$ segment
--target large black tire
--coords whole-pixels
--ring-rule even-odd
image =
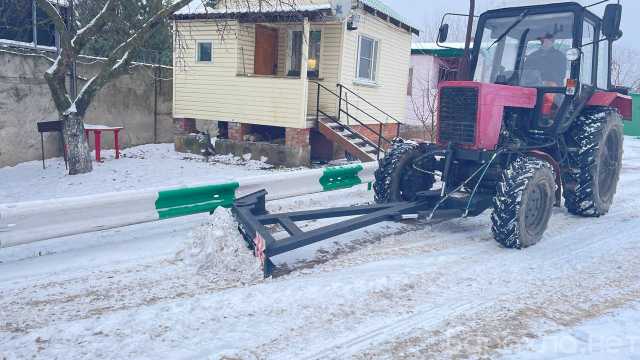
[[[434,174],[414,169],[414,163],[420,156],[424,155],[417,143],[400,139],[396,139],[387,153],[384,158],[379,160],[379,166],[375,173],[375,181],[373,186],[376,203],[384,203],[415,200],[417,192],[429,190],[433,187],[435,180]],[[420,160],[416,166],[422,170],[427,170],[432,169],[432,165],[435,160],[432,156]]]
[[[540,241],[547,227],[555,200],[556,185],[554,172],[552,166],[546,161],[530,156],[521,156],[511,163],[507,169],[503,171],[493,202],[492,225],[492,231],[496,241],[507,248],[521,249],[534,245]]]
[[[570,213],[586,217],[598,217],[606,214],[609,210],[616,192],[622,164],[623,146],[624,137],[621,117],[617,110],[609,108],[591,108],[584,111],[581,115],[572,125],[565,136],[566,142],[569,149],[569,168],[563,175],[565,206]]]

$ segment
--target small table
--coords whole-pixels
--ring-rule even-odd
[[[45,169],[45,158],[44,137],[44,133],[54,132],[58,132],[60,135],[65,166],[67,169],[67,156],[66,147],[64,143],[63,130],[63,125],[62,121],[46,121],[42,122],[37,122],[37,129],[41,136],[41,145],[42,161],[43,169]]]
[[[114,145],[116,153],[116,159],[119,159],[120,155],[119,142],[119,133],[124,127],[113,127],[102,125],[84,124],[85,131],[85,135],[88,139],[90,131],[94,133],[94,144],[96,156],[96,161],[101,163],[101,158],[100,154],[101,148],[101,135],[103,131],[110,131],[114,133]]]

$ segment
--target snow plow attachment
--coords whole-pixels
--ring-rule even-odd
[[[327,239],[386,221],[398,221],[412,219],[440,220],[478,215],[490,206],[491,198],[476,195],[470,202],[468,197],[442,197],[440,191],[428,191],[420,193],[416,201],[343,207],[275,214],[268,213],[265,207],[266,190],[262,190],[237,199],[231,210],[239,224],[239,230],[253,253],[262,262],[265,277],[271,276],[275,268],[272,257]],[[351,218],[322,227],[304,231],[296,224],[297,222],[342,217]],[[287,237],[276,239],[269,226],[279,225],[287,233]]]

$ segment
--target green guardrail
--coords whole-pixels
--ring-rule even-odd
[[[364,169],[363,166],[358,164],[359,165],[351,165],[326,168],[323,175],[319,180],[319,181],[322,186],[324,191],[329,191],[349,188],[360,184],[363,182],[357,174]]]
[[[632,100],[633,101],[632,110],[633,113],[631,121],[624,121],[624,134],[626,135],[640,137],[640,92],[635,94],[631,94]]]
[[[213,212],[216,208],[221,207],[228,208],[232,206],[235,200],[235,192],[239,186],[239,182],[226,183],[213,185],[161,191],[158,194],[158,198],[155,204],[160,219],[164,219],[206,212]]]

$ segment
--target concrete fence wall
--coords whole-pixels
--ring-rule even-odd
[[[48,58],[54,58],[56,53],[23,49],[0,45],[0,167],[14,165],[21,162],[41,159],[40,139],[36,123],[42,121],[57,120],[58,116],[47,85],[43,76],[52,63]],[[130,74],[121,77],[108,84],[98,95],[88,111],[85,123],[125,127],[120,138],[124,147],[156,142],[173,142],[172,99],[172,72],[170,68],[141,65],[133,68]],[[78,64],[78,85],[80,89],[88,79],[100,69],[100,60],[87,58]],[[45,134],[45,150],[48,158],[62,155],[59,134]],[[111,134],[103,134],[103,148],[113,148],[113,140]],[[89,144],[93,148],[93,140]]]

